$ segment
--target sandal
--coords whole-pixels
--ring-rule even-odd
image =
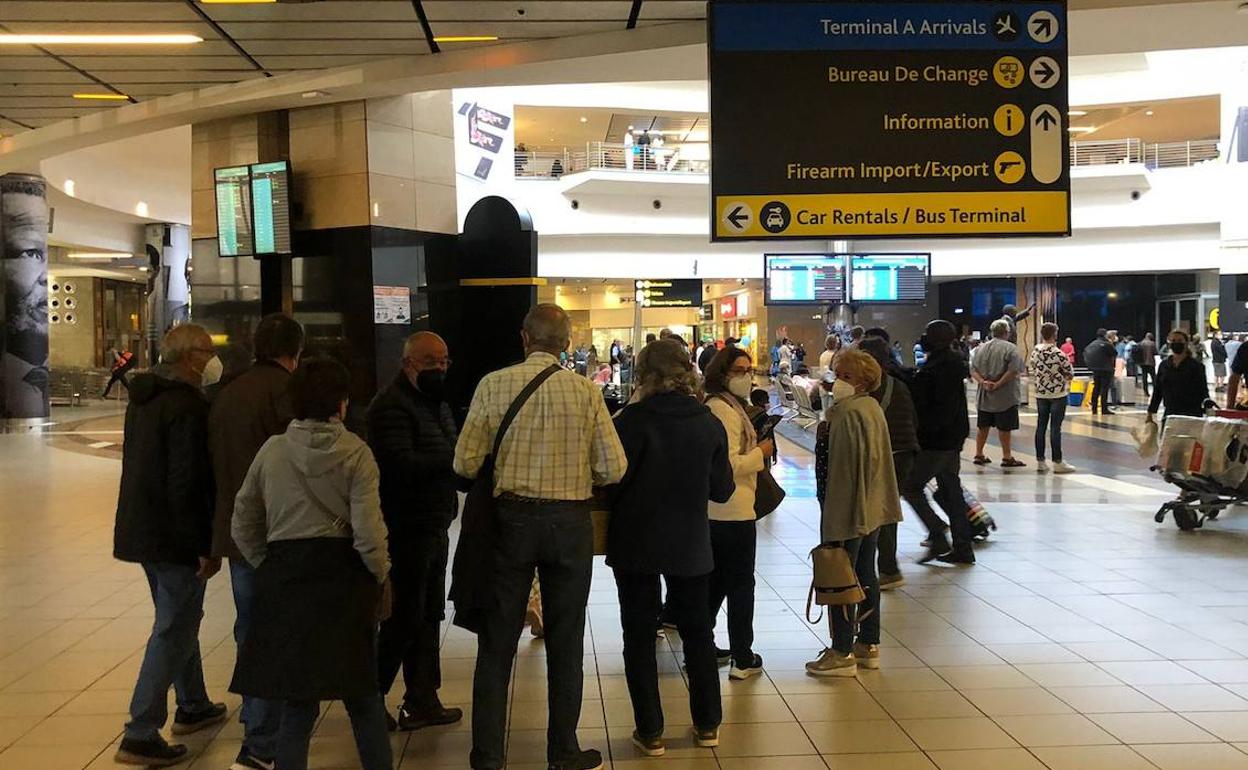
[[[992,463],[992,460],[982,455],[976,455],[973,460],[973,464],[982,466],[983,465],[988,465]]]
[[[1017,458],[1009,457],[1011,458],[1006,458],[1001,461],[1001,466],[1005,468],[1010,468],[1025,467],[1025,463],[1016,459]]]

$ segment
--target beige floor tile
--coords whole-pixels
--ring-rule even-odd
[[[631,730],[612,732],[609,741],[609,753],[613,760],[636,760],[656,761],[664,763],[671,761],[686,760],[714,760],[713,750],[700,748],[695,745],[691,732],[688,728],[671,728],[665,733],[666,754],[661,758],[648,760],[631,742]],[[607,744],[605,740],[595,744],[588,744],[582,741],[582,748],[596,747],[603,751],[605,757],[608,751],[604,748]],[[525,755],[544,758],[544,741],[541,753],[530,751]]]
[[[133,695],[132,690],[88,690],[77,695],[62,707],[57,713],[63,716],[74,716],[127,715],[129,704]]]
[[[963,718],[903,720],[899,723],[909,736],[925,751],[1008,748],[1015,748],[1019,744],[991,720],[985,717],[967,717]]]
[[[825,755],[823,758],[831,770],[879,770],[883,768],[890,770],[937,770],[937,768],[925,754],[916,752],[907,753],[875,754],[853,754]],[[723,770],[733,770],[725,764]]]
[[[95,716],[52,716],[42,721],[19,739],[15,745],[24,746],[53,746],[65,743],[93,743],[106,744],[112,742],[123,732],[125,720],[111,715]]]
[[[911,647],[911,651],[928,666],[970,666],[997,665],[1004,662],[1001,658],[988,649],[980,645],[951,645],[949,646],[923,646]]]
[[[1072,663],[1083,662],[1083,658],[1065,647],[1055,643],[1042,643],[1038,644],[993,644],[988,647],[993,653],[1010,664]]]
[[[662,761],[661,770],[718,770],[721,765],[713,758],[669,759],[665,757]],[[610,766],[616,770],[656,770],[654,759],[646,758],[644,759],[615,759]],[[741,766],[739,770],[772,770],[763,759],[758,765],[751,765],[747,763],[756,760],[743,759],[735,761],[746,763]],[[778,763],[789,763],[798,758],[784,758],[775,760]],[[776,770],[788,770],[790,764],[776,764]],[[535,770],[545,770],[546,765],[535,765]],[[509,764],[507,770],[514,770],[516,766]],[[821,770],[821,768],[811,768],[808,770]]]
[[[431,766],[467,766],[472,743],[470,732],[434,732],[423,730],[409,736],[403,754],[403,767],[417,768]]]
[[[720,745],[716,752],[719,757],[742,757],[753,756],[758,757],[800,755],[808,755],[817,753],[802,726],[796,723],[768,724],[725,724],[720,729]]]
[[[632,701],[626,699],[611,699],[601,702],[601,707],[605,714],[605,724],[610,728],[610,732],[615,732],[615,728],[627,727],[630,731],[635,725]],[[669,728],[686,727],[692,724],[687,699],[681,698],[669,697],[661,699],[665,723]],[[513,708],[512,719],[517,719],[517,710]],[[543,718],[542,727],[546,726]],[[584,718],[585,709],[581,711]]]
[[[1173,711],[1185,713],[1207,711],[1248,711],[1248,700],[1214,684],[1180,684],[1176,685],[1143,685],[1136,687],[1144,694]],[[1248,723],[1248,713],[1243,717]]]
[[[1119,743],[1116,739],[1085,717],[1077,714],[1060,714],[1054,715],[994,716],[995,721],[1024,747],[1058,746],[1109,745]]]
[[[1184,713],[1185,718],[1225,741],[1232,742],[1248,742],[1248,713],[1240,711],[1229,711],[1227,712],[1204,712]]]
[[[992,666],[942,667],[935,669],[938,674],[951,685],[960,690],[974,690],[996,688],[1021,688],[1034,687],[1036,683],[1012,666],[1006,665],[995,665]]]
[[[63,742],[52,746],[14,746],[0,753],[0,770],[81,770],[102,752],[107,750],[108,744]],[[112,764],[111,751],[106,761]]]
[[[1073,709],[1043,688],[1035,687],[1007,688],[976,690],[962,690],[961,694],[967,698],[977,708],[989,717],[1049,714],[1071,714]]]
[[[1048,688],[1052,693],[1081,713],[1089,714],[1098,713],[1155,712],[1165,712],[1166,708],[1137,690],[1125,685],[1101,687],[1054,687]]]
[[[835,692],[831,693],[799,694],[783,695],[786,704],[801,722],[846,721],[881,720],[890,718],[888,713],[883,709],[872,695],[864,692]]]
[[[1070,642],[1063,645],[1072,652],[1090,662],[1133,661],[1160,660],[1161,656],[1133,642],[1122,641],[1086,642]]]
[[[793,722],[795,717],[784,697],[780,695],[743,695],[735,696],[721,697],[723,724]]]
[[[1026,749],[985,749],[942,751],[931,751],[929,755],[941,770],[1044,770],[1044,766]]]
[[[28,693],[0,694],[0,718],[15,717],[40,717],[49,715],[58,710],[78,693],[71,691],[65,692]]]
[[[1093,714],[1088,717],[1121,741],[1128,744],[1156,744],[1216,742],[1217,738],[1176,714],[1168,713],[1141,713],[1121,714]]]
[[[1018,666],[1019,671],[1041,686],[1045,688],[1071,686],[1104,686],[1119,685],[1123,683],[1105,671],[1090,663],[1059,663],[1055,664],[1027,664]]]
[[[44,718],[39,716],[22,716],[20,717],[8,717],[0,718],[0,747],[5,747],[14,743],[36,726]]]
[[[769,673],[768,680],[780,695],[864,692],[864,682],[870,677],[861,672],[857,678],[817,677],[801,673],[787,672]],[[746,682],[725,684],[721,691],[725,695],[731,694],[738,689],[737,684],[748,684],[761,678],[756,677]],[[912,671],[915,669],[903,669],[900,671]]]
[[[727,757],[721,755],[717,763],[722,770],[828,770],[824,759],[817,755],[772,757]],[[652,765],[645,767],[638,766],[631,768],[625,768],[622,770],[655,770]],[[679,770],[664,763],[660,770]],[[690,768],[690,770],[716,770],[712,764],[709,768]],[[621,763],[615,762],[615,770],[621,770]],[[839,770],[834,764],[832,770]]]
[[[913,752],[918,748],[897,723],[891,720],[874,720],[870,721],[808,722],[802,725],[821,754],[867,754],[901,752]]]
[[[1136,661],[1134,662],[1107,662],[1098,664],[1100,668],[1124,683],[1135,686],[1146,685],[1204,684],[1206,680],[1189,670],[1172,661]]]
[[[1031,750],[1051,770],[1154,770],[1154,766],[1128,746],[1105,746],[1038,747]]]
[[[859,672],[858,679],[866,690],[873,692],[902,691],[937,691],[954,689],[932,669],[911,669],[886,670]]]
[[[957,692],[905,692],[892,691],[875,693],[876,699],[894,720],[952,717],[968,717],[981,715],[978,709]]]
[[[1132,747],[1161,770],[1203,770],[1215,768],[1219,770],[1248,770],[1248,755],[1227,744],[1203,745],[1141,745]]]

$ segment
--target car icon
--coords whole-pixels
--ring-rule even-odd
[[[785,225],[782,209],[778,207],[773,207],[768,210],[764,225],[769,228],[783,228]]]

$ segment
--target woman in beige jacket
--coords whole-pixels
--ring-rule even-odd
[[[706,368],[704,385],[708,407],[724,427],[728,442],[728,454],[736,490],[727,503],[711,502],[708,507],[714,568],[711,574],[710,612],[715,618],[726,598],[730,650],[717,650],[721,663],[731,658],[730,678],[738,681],[762,673],[762,658],[753,651],[754,572],[757,534],[754,506],[757,474],[765,468],[765,459],[772,456],[775,447],[771,438],[759,442],[745,410],[752,387],[752,361],[747,351],[728,346],[717,354]]]
[[[857,607],[857,616],[833,606],[828,613],[832,645],[805,666],[809,675],[854,677],[858,668],[879,668],[880,617],[879,582],[876,572],[876,553],[880,527],[901,521],[901,512],[888,427],[881,406],[870,394],[879,388],[883,374],[878,362],[864,351],[853,349],[841,353],[834,362],[836,378],[832,391],[833,403],[827,411],[828,429],[828,460],[826,490],[821,517],[821,543],[839,543],[848,553],[867,598]]]

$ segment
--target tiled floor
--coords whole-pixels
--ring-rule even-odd
[[[713,752],[692,747],[676,634],[660,645],[670,750],[663,760],[642,759],[628,742],[631,726],[613,581],[606,567],[596,567],[587,632],[582,742],[602,748],[617,770],[657,767],[666,770],[1004,770],[1042,768],[1053,770],[1231,770],[1248,767],[1248,521],[1238,510],[1192,534],[1152,522],[1152,514],[1169,493],[1133,459],[1124,425],[1098,426],[1076,416],[1067,449],[1070,460],[1092,472],[1062,478],[964,465],[964,479],[1001,525],[971,569],[906,566],[907,587],[885,596],[883,670],[833,682],[805,677],[801,666],[825,644],[825,630],[803,620],[816,518],[809,453],[786,440],[780,476],[791,498],[760,527],[756,646],[766,659],[766,675],[742,683],[725,681],[722,746]],[[140,570],[109,557],[119,462],[106,416],[65,437],[0,436],[0,770],[74,770],[110,767],[151,614]],[[542,644],[524,638],[515,670],[509,751],[511,767],[541,769],[544,757],[544,661]],[[234,615],[225,574],[212,580],[201,637],[209,689],[235,707],[239,700],[225,691],[235,653],[229,631]],[[467,720],[457,726],[394,737],[402,768],[467,766]],[[445,703],[469,706],[474,640],[450,626],[444,644]],[[315,768],[357,767],[345,713],[329,706],[313,741]],[[226,768],[237,750],[241,727],[233,722],[193,741],[193,768]],[[917,556],[920,531],[908,520],[901,537],[905,557]],[[82,412],[57,417],[76,422]]]

